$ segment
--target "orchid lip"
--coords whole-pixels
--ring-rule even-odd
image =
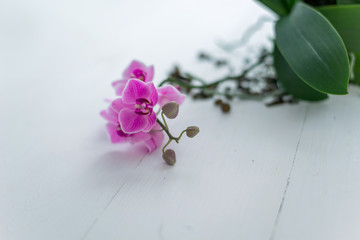
[[[141,70],[140,69],[136,69],[136,71],[135,69],[131,75],[131,77],[138,79],[142,81],[145,81],[146,77],[146,73],[145,73]]]
[[[153,107],[150,102],[146,99],[142,98],[140,98],[136,100],[135,109],[135,113],[139,114],[140,115],[148,115],[152,113]]]

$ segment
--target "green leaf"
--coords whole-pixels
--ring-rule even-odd
[[[344,44],[339,35],[329,22],[318,12],[304,3],[298,2],[294,7],[290,15],[282,18],[276,23],[276,43],[282,55],[295,73],[306,83],[320,92],[332,94],[347,94],[347,89],[349,78],[349,61],[347,52]]]
[[[360,53],[356,53],[355,55],[354,53],[355,61],[352,71],[353,69],[353,76],[354,76],[352,80],[352,82],[358,85],[360,85]]]
[[[360,0],[337,0],[337,3],[338,5],[343,4],[353,4],[360,3]]]
[[[338,32],[341,36],[349,52],[353,51],[356,52],[360,52],[360,4],[355,5],[341,5],[333,6],[319,7],[318,10],[328,19]]]
[[[287,7],[283,1],[284,0],[257,0],[262,3],[266,6],[268,7],[276,13],[281,16],[287,15],[288,13]]]
[[[287,8],[289,11],[292,9],[296,2],[298,2],[298,0],[285,0]]]
[[[278,79],[278,80],[287,92],[295,97],[295,98],[310,101],[321,101],[329,97],[325,94],[317,91],[302,81],[293,71],[281,54],[275,46],[274,53],[274,63]]]

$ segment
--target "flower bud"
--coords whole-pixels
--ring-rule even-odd
[[[214,103],[216,104],[214,105],[221,105],[223,103],[221,99],[217,99]]]
[[[223,103],[222,105],[221,103],[221,108],[224,113],[228,113],[229,112],[231,107],[230,106],[228,103]]]
[[[176,102],[170,102],[166,104],[162,107],[162,110],[166,117],[170,119],[173,119],[177,117],[179,110],[179,104]]]
[[[191,138],[195,137],[199,132],[200,131],[198,127],[196,126],[191,126],[187,127],[186,131],[186,135]]]
[[[176,158],[175,151],[171,149],[167,149],[163,154],[162,157],[165,162],[169,165],[171,166],[175,164],[176,162]]]

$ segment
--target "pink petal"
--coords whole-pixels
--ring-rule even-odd
[[[123,100],[122,98],[118,98],[114,100],[113,100],[111,104],[111,108],[117,113],[119,113],[122,109],[131,107],[132,105],[125,104],[124,105]]]
[[[152,136],[151,139],[144,142],[146,146],[148,149],[149,153],[150,153],[160,146],[164,139],[164,132],[152,132],[151,135]]]
[[[118,114],[110,107],[106,110],[102,110],[100,113],[100,114],[102,117],[110,122],[115,123],[113,124],[118,124]]]
[[[145,115],[136,114],[135,111],[127,108],[123,108],[119,113],[119,118],[118,118],[120,125],[124,132],[128,134],[132,133],[136,133],[142,131],[148,124],[148,117],[149,116]]]
[[[130,138],[129,139],[131,144],[142,142],[152,139],[150,138],[152,137],[150,133],[146,132],[137,132],[139,133],[132,134]]]
[[[151,82],[153,80],[154,72],[154,68],[155,67],[151,66],[149,67],[148,67],[146,72],[147,74],[145,81],[146,82]]]
[[[156,122],[154,126],[153,125],[153,129],[150,130],[154,131],[158,131],[163,129],[162,128],[159,124],[159,123]]]
[[[117,80],[113,82],[112,83],[113,88],[114,87],[121,81],[123,80]]]
[[[159,102],[161,108],[163,106],[167,103],[171,101],[175,101],[176,102],[180,105],[184,102],[186,96],[183,94],[177,89],[173,86],[169,85],[167,86],[161,87],[157,89],[157,90],[159,97]]]
[[[168,86],[163,86],[158,88],[157,90],[159,94],[163,95],[174,94],[181,94],[178,89],[177,90],[174,86],[170,85],[166,85]]]
[[[153,83],[147,83],[148,87],[149,85],[150,92],[151,92],[149,97],[148,100],[150,100],[151,103],[154,107],[157,104],[158,100],[158,94],[156,89]]]
[[[145,115],[147,116],[148,124],[143,130],[145,132],[149,132],[154,126],[156,122],[156,116],[155,112],[153,112],[149,115],[151,116]]]
[[[135,104],[137,99],[141,98],[148,99],[151,93],[152,93],[150,87],[145,83],[139,80],[135,79],[130,79],[126,85],[124,90],[122,98],[124,103],[129,104]]]
[[[123,91],[128,81],[129,80],[120,80],[116,82],[117,83],[113,85],[115,89],[116,95],[121,96],[122,96]]]
[[[114,124],[110,123],[109,122],[106,126],[108,134],[109,134],[111,142],[113,143],[117,143],[124,142],[127,140],[127,137],[121,136],[117,133],[117,128],[118,126]]]

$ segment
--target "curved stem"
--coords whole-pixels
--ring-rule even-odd
[[[183,130],[177,139],[180,140],[182,136],[186,131],[187,130]]]
[[[168,142],[166,143],[162,149],[162,152],[165,153],[165,148],[170,144],[173,139],[169,138]]]

